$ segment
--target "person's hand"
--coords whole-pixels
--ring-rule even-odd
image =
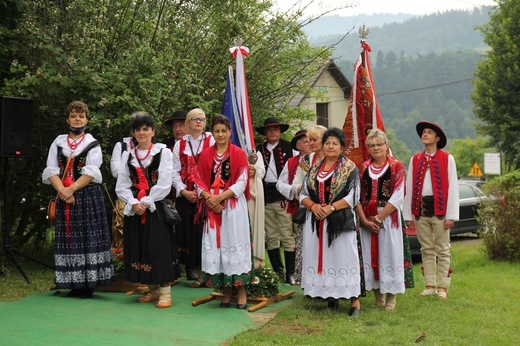
[[[407,220],[406,222],[405,220],[405,227],[410,229],[414,228],[414,222],[412,221]]]
[[[326,204],[325,206],[318,204],[314,204],[312,208],[312,210],[317,220],[322,220],[326,217],[331,213],[330,209],[330,205],[329,208]]]
[[[197,197],[195,191],[182,190],[181,193],[190,203],[196,203],[197,199]]]
[[[133,211],[134,209],[135,214],[139,215],[139,216],[143,215],[146,211],[147,207],[142,203],[137,203],[133,205],[132,206]]]
[[[453,228],[454,224],[454,220],[445,220],[444,223],[444,228],[447,230]]]
[[[215,206],[211,208],[210,208],[212,212],[216,213],[217,214],[221,214],[224,209],[224,207],[220,204],[219,204]]]
[[[366,229],[371,232],[376,234],[379,233],[380,229],[380,225],[376,222],[370,218],[368,219],[362,220],[362,223],[365,228]]]
[[[75,197],[73,196],[70,197],[64,200],[65,202],[65,203],[73,205],[75,204]]]
[[[59,198],[65,201],[72,196],[74,192],[71,187],[62,187],[58,192],[58,198]]]
[[[212,211],[214,207],[221,206],[222,199],[221,195],[209,195],[205,200],[207,206],[208,206]]]

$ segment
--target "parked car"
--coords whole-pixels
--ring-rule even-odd
[[[482,199],[486,199],[488,198],[484,192],[472,182],[460,180],[458,181],[459,191],[459,220],[455,222],[454,226],[451,230],[450,236],[459,234],[470,233],[477,233],[479,226],[477,216],[478,208]],[[421,256],[420,246],[415,228],[407,229],[405,230],[409,237],[412,256]]]

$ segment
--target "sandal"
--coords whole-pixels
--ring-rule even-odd
[[[165,296],[161,295],[161,296],[158,300],[158,302],[156,306],[158,308],[168,308],[172,306],[172,301],[171,296]]]
[[[141,303],[148,303],[150,302],[159,300],[159,294],[157,289],[157,292],[154,288],[153,293],[150,291],[146,292],[144,296],[141,297],[137,300]]]
[[[439,297],[439,298],[443,299],[447,299],[447,291],[443,289],[439,289],[437,292],[437,294]]]
[[[190,284],[189,287],[194,288],[205,287],[205,283],[202,282],[202,280],[198,279],[197,280]]]

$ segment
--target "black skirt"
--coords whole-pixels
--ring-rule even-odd
[[[142,223],[142,217],[137,215],[124,217],[124,230],[123,235],[125,279],[133,283],[154,284],[160,285],[170,283],[180,276],[180,272],[175,238],[172,227],[167,225],[164,220],[164,213],[161,203],[156,202],[156,210],[152,213],[147,209],[145,223]]]
[[[176,208],[182,219],[181,224],[175,226],[175,231],[180,263],[192,268],[201,268],[201,258],[203,223],[198,224],[194,221],[197,211],[197,203],[191,203],[183,197],[181,197],[176,199]]]

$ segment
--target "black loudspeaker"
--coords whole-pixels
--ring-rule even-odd
[[[0,127],[0,157],[30,157],[32,153],[32,146],[33,112],[34,104],[33,100],[22,98],[2,96],[1,100]]]

